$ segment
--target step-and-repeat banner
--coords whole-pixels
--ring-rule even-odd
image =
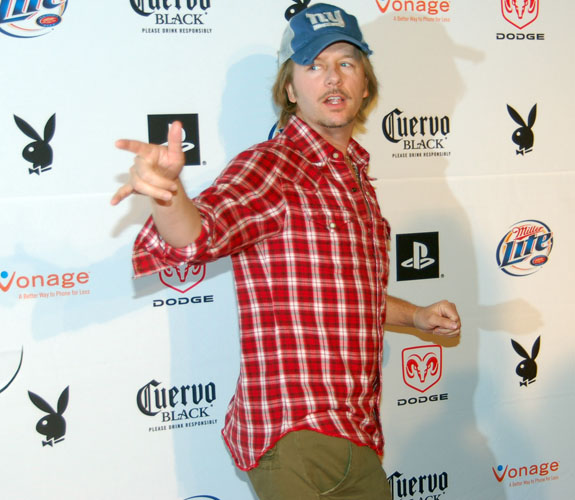
[[[1,233],[0,244],[0,498],[9,500],[67,499],[246,500],[255,498],[244,473],[236,469],[219,433],[239,370],[236,303],[230,261],[174,269],[134,281],[130,261],[132,242],[149,212],[148,200],[133,196],[116,208],[109,205],[110,197],[125,179],[132,158],[112,145],[120,137],[164,143],[170,122],[182,120],[187,163],[182,177],[191,196],[206,187],[236,153],[272,134],[276,118],[269,93],[277,69],[276,52],[289,14],[307,3],[303,0],[0,0],[0,51],[2,62],[0,102]],[[574,409],[572,320],[574,169],[570,146],[575,132],[573,3],[567,0],[333,0],[357,17],[374,52],[372,57],[381,85],[381,96],[358,140],[372,153],[371,171],[383,211],[392,225],[390,293],[423,305],[446,297],[458,305],[464,326],[460,342],[448,342],[410,330],[389,330],[384,340],[382,419],[386,438],[385,464],[395,499],[410,500],[554,500],[573,499],[574,442],[571,422]]]

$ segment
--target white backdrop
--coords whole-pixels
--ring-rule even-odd
[[[191,158],[183,176],[190,195],[207,186],[235,153],[267,138],[275,120],[269,92],[276,70],[276,52],[286,21],[283,13],[296,2],[285,0],[100,1],[58,0],[28,1],[0,0],[0,51],[3,63],[0,108],[1,141],[0,338],[0,499],[188,499],[245,500],[254,498],[244,473],[236,469],[220,435],[226,407],[234,389],[238,370],[238,339],[235,297],[229,260],[132,281],[131,245],[149,210],[146,200],[134,197],[114,209],[108,201],[124,178],[132,158],[112,146],[118,137],[148,140],[172,119],[184,115]],[[457,303],[465,327],[457,345],[407,330],[386,333],[382,414],[386,443],[384,464],[397,499],[571,500],[574,456],[570,416],[574,409],[573,341],[570,332],[574,199],[575,177],[569,146],[574,131],[572,3],[567,0],[451,1],[333,0],[357,16],[374,53],[372,58],[381,82],[381,96],[359,141],[372,153],[371,170],[383,210],[392,227],[390,293],[424,305],[445,297]],[[500,266],[509,247],[509,265]],[[527,5],[521,18],[515,5]]]

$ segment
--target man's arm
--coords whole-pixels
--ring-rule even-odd
[[[115,147],[135,154],[134,163],[130,170],[130,180],[116,192],[111,201],[111,205],[116,205],[131,194],[136,193],[148,196],[151,200],[153,218],[158,232],[167,243],[173,247],[178,248],[184,247],[196,240],[201,230],[201,217],[199,212],[187,195],[179,178],[185,161],[181,143],[181,135],[182,127],[179,122],[174,122],[169,131],[167,147],[130,140],[118,140]]]
[[[455,305],[445,300],[425,307],[419,307],[411,303],[395,297],[388,296],[387,301],[386,325],[414,327],[426,333],[431,333],[448,337],[454,337],[460,335],[461,323],[460,318]]]

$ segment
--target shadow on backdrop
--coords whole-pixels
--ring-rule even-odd
[[[478,384],[479,331],[489,325],[491,329],[525,329],[524,333],[533,331],[533,324],[526,322],[521,325],[508,317],[508,306],[526,311],[530,317],[537,317],[537,310],[522,301],[490,307],[479,305],[477,258],[475,254],[472,230],[465,211],[447,183],[447,169],[458,161],[457,156],[388,161],[392,155],[368,139],[365,146],[372,152],[372,170],[375,164],[384,172],[381,184],[392,190],[402,185],[407,187],[401,198],[399,230],[394,231],[394,221],[390,220],[393,233],[426,230],[448,229],[450,240],[441,239],[441,260],[450,274],[445,279],[422,285],[421,289],[432,290],[432,301],[428,296],[422,297],[430,303],[445,298],[456,303],[462,319],[463,328],[460,341],[444,340],[409,329],[391,329],[391,332],[415,335],[424,342],[437,343],[445,346],[449,359],[440,390],[449,394],[449,402],[430,411],[424,406],[399,408],[392,403],[399,394],[403,397],[407,388],[401,381],[401,374],[383,383],[383,399],[389,401],[387,416],[383,414],[384,429],[395,446],[387,448],[384,463],[388,475],[398,472],[404,478],[447,471],[449,478],[448,496],[468,500],[504,500],[507,494],[493,476],[492,470],[498,463],[489,443],[497,436],[485,436],[476,418],[474,397]],[[374,123],[381,124],[384,115],[395,108],[405,111],[405,116],[418,116],[432,110],[451,117],[465,92],[465,85],[455,62],[459,59],[468,64],[480,64],[483,54],[473,49],[456,45],[441,22],[395,22],[390,14],[364,27],[364,35],[373,47],[373,61],[381,82],[380,111]],[[396,263],[390,262],[390,293],[414,301],[422,299],[401,295],[402,290],[419,292],[412,281],[409,285],[393,283]],[[385,341],[384,367],[402,354]],[[406,174],[398,179],[396,173],[385,175],[392,169],[402,168]],[[421,170],[424,166],[424,174],[410,174],[410,167]],[[453,125],[460,134],[465,124],[459,122]],[[379,131],[378,143],[385,140]],[[382,200],[384,216],[386,200]]]

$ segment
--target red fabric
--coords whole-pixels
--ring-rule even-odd
[[[347,153],[359,170],[363,192],[358,186],[342,155],[299,119],[292,118],[282,133],[272,140],[255,146],[237,156],[210,187],[194,200],[202,215],[202,233],[196,242],[182,249],[171,248],[158,236],[151,218],[137,238],[134,251],[135,275],[154,273],[166,267],[189,262],[207,262],[228,255],[232,255],[240,317],[241,367],[235,394],[228,408],[223,434],[237,465],[245,470],[255,467],[259,459],[280,437],[293,430],[310,429],[372,447],[381,455],[383,440],[379,418],[380,380],[388,271],[387,243],[389,227],[381,215],[374,190],[367,176],[369,156],[355,141],[351,141]]]

